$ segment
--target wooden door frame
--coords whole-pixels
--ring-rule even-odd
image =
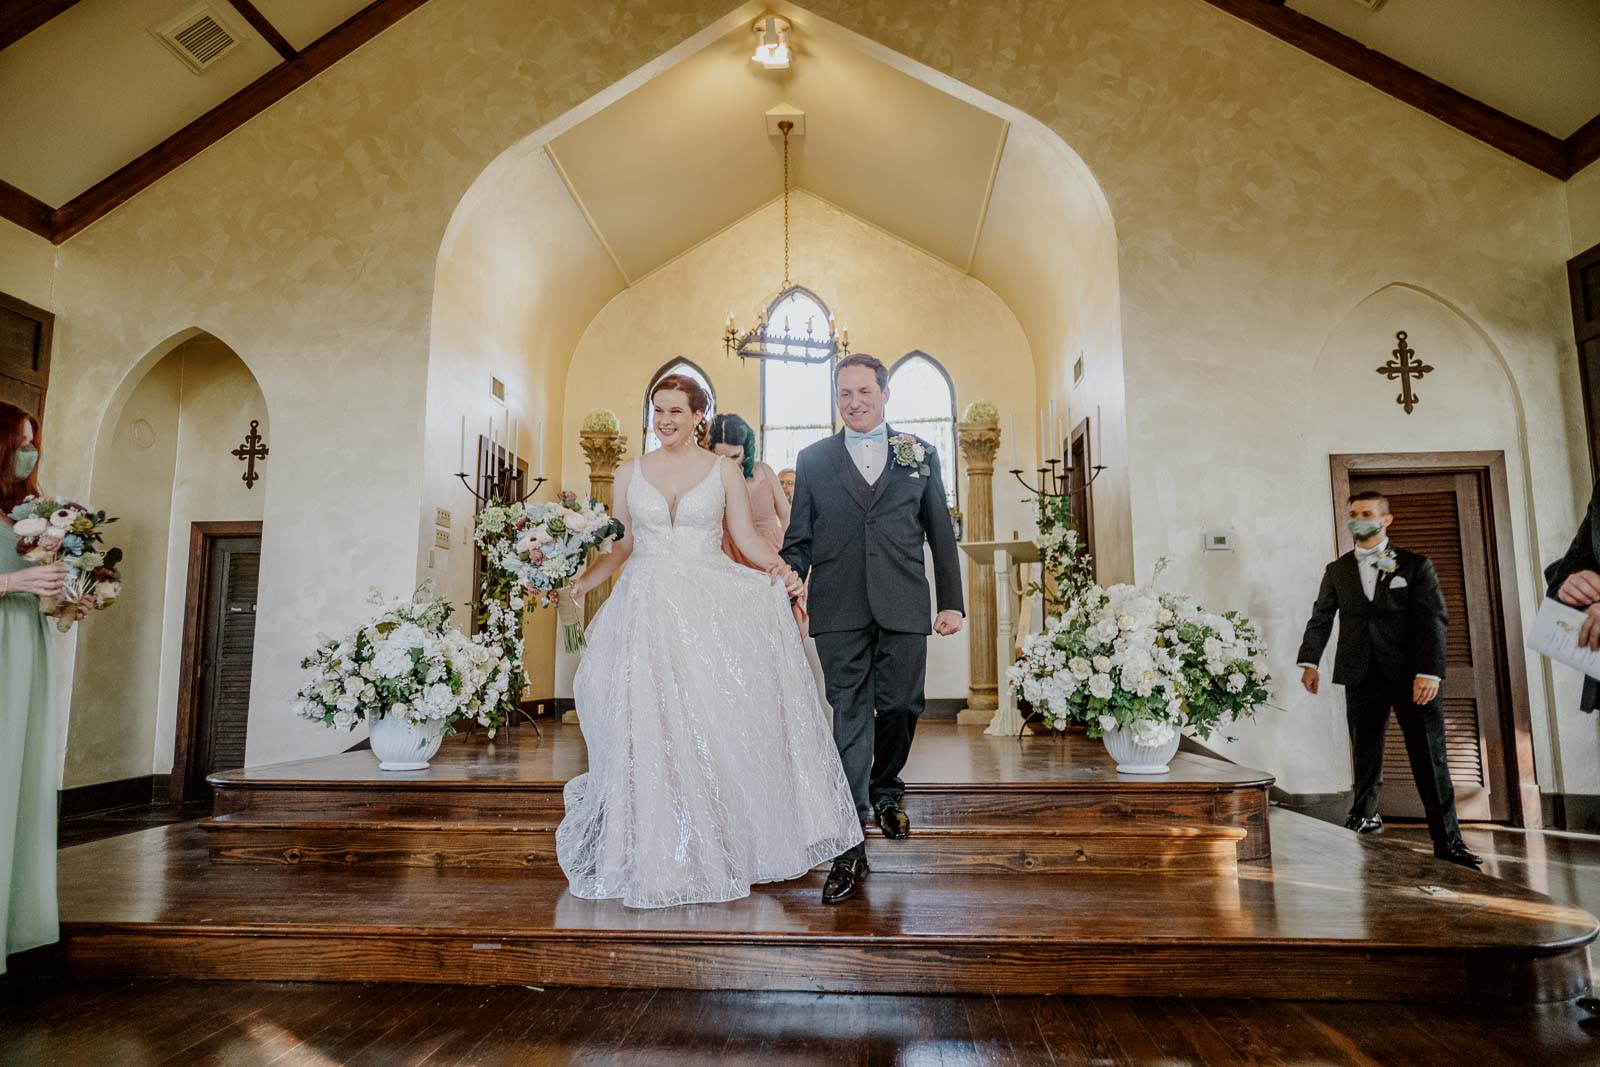
[[[43,418],[47,399],[55,316],[52,312],[0,291],[0,307],[34,321],[39,325],[40,333],[38,345],[40,366],[37,371],[40,394],[38,409],[34,414],[36,429],[43,424]]]
[[[1510,712],[1511,735],[1502,737],[1507,780],[1510,784],[1509,813],[1514,826],[1531,829],[1543,828],[1542,803],[1536,776],[1526,662],[1523,649],[1519,589],[1512,537],[1511,511],[1504,451],[1341,454],[1330,455],[1337,550],[1342,554],[1353,549],[1354,543],[1344,523],[1352,475],[1477,474],[1489,518],[1485,529],[1491,599],[1500,609],[1490,614],[1498,630],[1494,644],[1505,683],[1501,723],[1506,709]]]
[[[171,783],[172,802],[180,804],[191,799],[192,764],[197,747],[201,690],[198,674],[203,660],[201,646],[204,639],[203,608],[210,577],[210,549],[213,541],[227,537],[261,537],[263,523],[258,520],[191,522],[176,721],[174,762]]]

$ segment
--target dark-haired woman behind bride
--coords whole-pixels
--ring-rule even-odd
[[[862,832],[825,712],[788,606],[801,583],[753,524],[744,472],[699,447],[709,398],[694,380],[674,374],[659,381],[652,397],[654,428],[662,447],[618,470],[616,513],[627,533],[571,587],[576,600],[627,564],[588,632],[588,646],[574,682],[577,711],[588,750],[589,771],[566,784],[566,814],[557,832],[557,854],[576,897],[621,899],[627,906],[652,907],[731,900],[747,895],[752,884],[794,878],[862,841]],[[725,519],[729,536],[753,568],[736,563],[721,551]]]

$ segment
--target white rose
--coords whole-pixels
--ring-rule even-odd
[[[1119,725],[1118,721],[1114,716],[1108,715],[1103,715],[1098,718],[1098,723],[1103,732],[1109,732],[1118,729]]]
[[[1086,680],[1092,672],[1092,664],[1082,656],[1076,656],[1069,661],[1068,666],[1074,676],[1080,680]]]
[[[1114,691],[1114,685],[1108,674],[1101,673],[1093,675],[1089,681],[1089,688],[1092,695],[1101,699],[1109,699]]]
[[[15,522],[13,529],[18,538],[36,537],[45,532],[49,525],[45,517],[31,516]]]
[[[333,717],[333,727],[340,729],[353,729],[359,720],[359,718],[353,711],[345,710],[340,710],[335,713]]]
[[[1176,734],[1176,726],[1164,720],[1152,719],[1139,719],[1132,723],[1129,730],[1132,740],[1138,745],[1155,748],[1168,744]]]
[[[1112,661],[1109,657],[1102,655],[1094,656],[1093,663],[1094,671],[1103,674],[1107,674],[1111,670],[1113,665]]]
[[[1246,683],[1246,677],[1240,672],[1236,671],[1229,674],[1226,683],[1227,688],[1229,692],[1237,693],[1242,691]]]

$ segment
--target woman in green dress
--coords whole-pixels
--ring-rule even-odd
[[[5,933],[4,953],[0,953],[0,974],[5,970],[4,956],[58,940],[55,854],[58,763],[45,618],[39,611],[37,597],[60,594],[68,572],[61,564],[34,565],[19,557],[9,511],[38,492],[35,473],[39,452],[33,418],[18,408],[0,401],[0,917]]]

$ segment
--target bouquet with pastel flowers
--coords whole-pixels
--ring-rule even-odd
[[[113,603],[121,593],[121,578],[118,566],[124,556],[120,548],[103,548],[104,528],[117,519],[64,498],[35,497],[17,506],[10,514],[17,539],[17,553],[37,565],[60,563],[68,570],[67,582],[60,597],[40,597],[40,613],[54,618],[57,631],[68,633],[77,620],[76,606],[83,598],[90,598],[96,611]]]
[[[604,553],[624,534],[623,524],[611,516],[603,503],[593,498],[581,504],[577,495],[567,490],[551,503],[517,503],[491,506],[478,514],[475,526],[475,539],[491,565],[510,575],[539,606],[557,605],[563,627],[564,647],[571,653],[584,647],[582,624],[574,605],[559,596],[583,568],[591,550]]]

